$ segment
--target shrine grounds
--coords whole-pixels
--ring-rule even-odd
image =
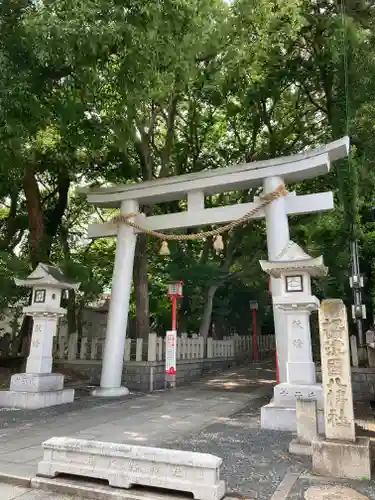
[[[128,397],[114,400],[92,398],[89,394],[89,388],[79,388],[74,404],[34,411],[14,410],[0,410],[0,500],[40,500],[44,499],[65,500],[78,497],[78,490],[88,483],[76,482],[77,490],[75,496],[30,489],[30,480],[35,476],[37,463],[42,457],[41,442],[53,436],[73,436],[90,439],[104,440],[211,453],[223,458],[222,475],[227,484],[228,498],[268,500],[303,500],[305,491],[312,485],[344,485],[350,487],[370,499],[375,499],[375,481],[340,481],[311,475],[311,458],[291,456],[288,452],[288,445],[293,437],[292,433],[260,430],[260,407],[269,401],[275,381],[275,375],[271,362],[232,369],[223,374],[212,375],[196,383],[172,390],[155,392],[151,394],[132,394]],[[190,497],[135,489],[110,498],[161,500],[185,499]],[[94,482],[90,487],[104,498],[112,489]],[[356,416],[363,420],[374,416],[368,413]]]

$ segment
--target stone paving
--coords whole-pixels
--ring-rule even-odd
[[[148,395],[134,394],[129,398],[108,401],[84,396],[67,408],[42,410],[31,412],[0,412],[0,478],[11,475],[31,479],[35,474],[36,464],[41,456],[40,442],[52,436],[74,435],[88,438],[127,442],[211,453],[224,458],[222,474],[227,483],[230,498],[266,500],[305,500],[308,490],[316,486],[344,486],[352,488],[366,498],[375,500],[375,482],[334,481],[309,475],[311,467],[309,458],[292,456],[286,451],[293,434],[260,430],[260,406],[269,401],[274,381],[274,374],[271,366],[264,365],[233,369],[234,370],[173,391],[159,392]],[[13,487],[4,484],[4,493],[0,484],[0,500],[45,500],[71,500],[71,497]],[[347,497],[331,495],[332,500],[353,500]],[[149,498],[155,499],[160,496],[152,494]],[[316,500],[325,500],[325,497],[317,496]],[[167,496],[168,500],[180,498]],[[313,495],[308,500],[315,500]]]

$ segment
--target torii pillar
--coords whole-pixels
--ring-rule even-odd
[[[345,137],[323,147],[296,155],[224,168],[151,181],[130,185],[123,185],[106,188],[81,189],[87,196],[88,203],[103,208],[119,208],[121,214],[137,213],[139,205],[151,205],[169,201],[187,199],[188,211],[165,215],[145,217],[140,214],[135,217],[135,221],[144,228],[161,231],[227,223],[242,217],[256,207],[258,203],[248,203],[205,209],[205,197],[219,193],[254,188],[263,188],[263,193],[270,193],[282,184],[295,183],[329,173],[331,162],[348,155],[349,148],[349,138]],[[117,237],[117,243],[112,285],[112,291],[104,353],[100,388],[94,391],[94,395],[103,396],[118,396],[128,394],[127,389],[121,386],[124,353],[135,247],[137,231],[123,224],[118,226],[114,223],[89,225],[89,238]],[[299,196],[294,193],[271,202],[267,207],[254,215],[253,219],[266,218],[268,253],[269,259],[274,260],[288,243],[289,239],[288,215],[314,213],[333,209],[333,192],[325,192]],[[275,330],[280,382],[286,382],[286,327],[284,311],[274,310]],[[271,287],[272,296],[279,296],[281,289],[280,279],[272,278]]]

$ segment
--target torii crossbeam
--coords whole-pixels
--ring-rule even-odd
[[[122,215],[139,212],[139,204],[154,204],[175,200],[187,199],[187,211],[165,215],[145,217],[141,214],[132,220],[148,229],[157,230],[178,229],[190,227],[224,223],[240,218],[256,206],[256,202],[213,208],[205,208],[205,196],[230,191],[262,187],[265,194],[272,192],[281,184],[289,184],[327,174],[333,161],[347,156],[349,149],[349,138],[345,137],[321,148],[307,151],[300,154],[266,161],[242,164],[237,166],[166,178],[141,183],[91,189],[85,188],[79,190],[86,195],[89,204],[105,208],[119,208]],[[89,238],[116,237],[117,242],[112,284],[111,301],[109,311],[100,388],[95,391],[96,396],[115,396],[127,394],[128,390],[121,385],[124,352],[137,230],[124,224],[90,224],[88,232]],[[268,254],[269,260],[274,260],[289,241],[288,215],[311,213],[330,210],[334,208],[332,191],[299,196],[293,193],[273,201],[263,210],[257,213],[254,218],[266,218]],[[285,381],[286,343],[282,341],[285,334],[284,316],[281,312],[274,309],[275,330],[280,381]],[[272,278],[271,287],[273,297],[279,294],[280,280]]]

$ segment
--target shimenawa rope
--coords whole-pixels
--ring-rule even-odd
[[[149,229],[131,220],[134,216],[135,217],[141,214],[136,212],[125,214],[116,215],[112,220],[113,223],[119,224],[123,223],[136,229],[150,236],[163,240],[161,250],[161,254],[165,255],[169,255],[167,241],[178,241],[195,240],[215,236],[213,237],[218,237],[225,232],[229,232],[238,226],[242,225],[248,221],[263,208],[275,200],[288,194],[284,185],[281,185],[270,193],[264,195],[258,205],[243,216],[225,225],[215,229],[199,233],[189,234],[167,234]],[[219,240],[218,249],[221,249],[221,243]]]

